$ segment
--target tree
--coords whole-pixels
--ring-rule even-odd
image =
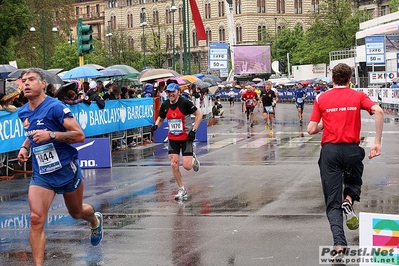
[[[353,2],[344,0],[323,0],[319,6],[319,10],[311,16],[312,21],[310,27],[306,32],[304,37],[298,45],[297,48],[293,54],[293,63],[302,64],[306,64],[329,63],[329,52],[338,50],[347,49],[355,46],[355,35],[359,28],[359,22],[365,11],[359,11]]]
[[[398,11],[399,7],[399,0],[390,0],[388,4],[389,4],[390,11],[391,13],[396,12]]]
[[[1,1],[0,12],[0,63],[5,65],[8,61],[16,59],[10,56],[14,54],[12,51],[13,45],[9,42],[12,37],[20,35],[23,31],[27,30],[29,26],[29,22],[33,15],[32,11],[28,7],[25,0],[11,0],[7,1]]]
[[[62,1],[56,0],[39,1],[35,0],[13,0],[4,2],[0,9],[0,29],[2,32],[0,39],[0,45],[4,45],[3,39],[6,39],[5,47],[0,47],[0,60],[4,61],[1,55],[2,51],[7,56],[7,60],[16,60],[20,68],[29,66],[34,63],[39,67],[43,67],[43,44],[46,43],[46,52],[47,58],[51,57],[54,51],[54,45],[62,40],[66,41],[71,26],[77,24],[73,14],[73,0],[66,0]],[[4,28],[17,33],[14,34],[4,34]],[[58,29],[58,33],[54,33],[50,30],[56,25]],[[36,32],[28,32],[31,26],[35,26]],[[34,61],[26,59],[36,57]]]
[[[273,55],[277,54],[275,53],[276,47],[278,50],[279,57],[278,60],[287,63],[287,54],[291,54],[295,52],[297,48],[299,43],[301,42],[304,37],[304,33],[300,25],[301,24],[297,24],[293,29],[285,28],[282,29],[279,34],[277,42],[278,42],[278,46],[274,45],[272,46]]]

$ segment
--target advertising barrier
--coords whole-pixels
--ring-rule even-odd
[[[89,106],[85,104],[81,103],[74,105],[68,105],[83,130],[86,137],[94,136],[108,133],[151,125],[153,124],[153,117],[154,113],[153,98],[133,98],[135,99],[116,100],[106,101],[105,109],[100,109],[95,102]],[[19,149],[25,139],[25,133],[22,122],[19,120],[17,112],[12,113],[5,111],[0,111],[0,153],[5,153]]]

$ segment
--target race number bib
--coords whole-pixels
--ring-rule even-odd
[[[248,99],[247,101],[247,105],[253,105],[253,100],[252,99]]]
[[[181,119],[170,119],[172,120],[168,120],[168,124],[169,132],[174,135],[178,135],[182,133],[183,131],[183,124]]]
[[[301,98],[297,98],[297,103],[301,104],[302,102],[303,104],[303,99]]]
[[[39,169],[39,173],[41,174],[45,174],[50,173],[62,168],[58,155],[52,142],[47,144],[36,147],[33,148],[33,152],[35,156],[38,163]]]
[[[273,113],[273,106],[266,106],[264,107],[266,112],[269,113]]]

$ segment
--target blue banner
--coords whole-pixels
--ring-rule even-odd
[[[284,100],[289,99],[293,99],[294,97],[294,92],[295,90],[290,88],[288,89],[283,88],[278,90],[278,95],[279,99]],[[221,89],[223,90],[218,90],[214,93],[214,97],[219,96],[223,99],[228,99],[228,93],[231,91],[228,89]],[[307,99],[314,99],[316,95],[314,92],[314,88],[308,88],[307,90],[306,88],[307,95]],[[241,95],[239,93],[240,90],[236,89],[234,89],[235,97],[236,99],[240,99]]]
[[[69,106],[74,116],[84,131],[86,137],[95,136],[108,133],[151,125],[153,124],[154,109],[153,98],[135,98],[123,100],[114,100],[106,101],[105,109],[100,109],[95,102],[89,106],[85,104],[81,103]],[[11,113],[4,111],[0,111],[0,153],[5,153],[19,149],[25,139],[25,133],[22,122],[19,120],[17,112]]]

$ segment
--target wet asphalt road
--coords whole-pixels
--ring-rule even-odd
[[[89,230],[86,222],[74,220],[68,215],[61,196],[55,196],[46,227],[47,240],[46,253],[46,265],[69,266],[91,265],[306,265],[318,265],[318,251],[320,245],[332,245],[332,239],[325,213],[317,163],[321,135],[309,136],[306,132],[306,124],[300,128],[294,104],[278,104],[274,138],[268,138],[261,119],[261,113],[255,110],[256,122],[248,138],[246,122],[239,103],[231,111],[224,102],[225,118],[218,119],[214,125],[208,127],[209,142],[196,144],[195,150],[201,163],[200,172],[182,170],[183,180],[190,197],[183,203],[174,202],[173,196],[178,191],[170,169],[165,143],[153,143],[113,152],[113,167],[108,169],[84,170],[85,180],[85,202],[91,204],[104,214],[105,237],[98,247],[91,247],[89,240]],[[29,237],[29,211],[27,199],[29,176],[17,174],[13,179],[0,181],[0,265],[32,265]],[[397,194],[399,179],[396,173],[398,168],[398,156],[397,152],[399,125],[395,116],[387,115],[384,127],[382,155],[372,160],[365,159],[364,185],[361,202],[355,205],[356,211],[398,214],[399,198]],[[374,120],[363,111],[362,146],[368,151],[374,135]],[[349,245],[358,245],[358,231],[346,230]],[[304,117],[308,121],[312,105],[306,105]]]

